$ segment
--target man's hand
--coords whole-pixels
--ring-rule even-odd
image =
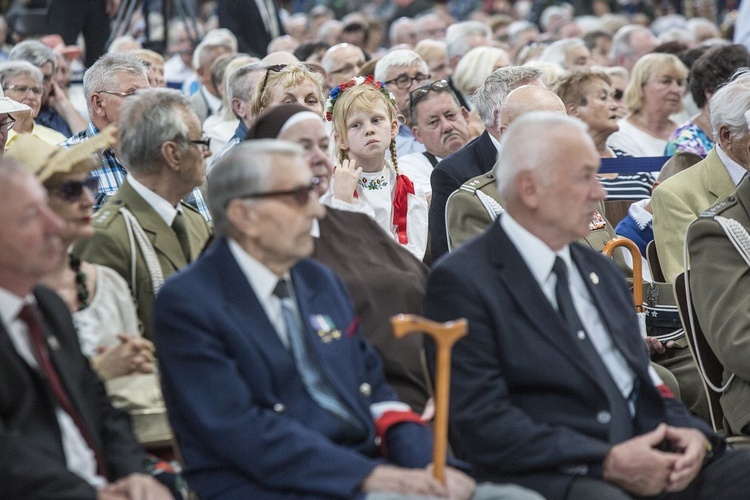
[[[650,432],[623,442],[611,448],[604,461],[604,479],[628,492],[641,496],[652,496],[660,493],[665,490],[671,485],[670,478],[676,463],[680,459],[680,455],[657,450],[654,448],[667,438],[667,428],[666,424],[660,424],[656,429]]]
[[[362,484],[362,490],[369,493],[382,492],[444,497],[448,495],[448,489],[433,478],[430,469],[410,469],[387,465],[379,465],[374,468]]]
[[[671,348],[675,345],[674,341],[668,341],[665,345],[655,337],[645,337],[644,340],[646,343],[648,348],[649,354],[664,354],[668,348]]]
[[[121,479],[107,486],[98,492],[98,499],[114,499],[121,498],[131,500],[170,500],[174,498],[167,488],[150,476],[136,473]]]
[[[333,174],[334,182],[333,192],[334,198],[347,203],[352,203],[354,199],[354,194],[362,171],[362,167],[356,168],[356,160],[343,160],[341,165],[336,167]]]
[[[665,491],[672,492],[679,492],[686,488],[689,484],[697,475],[700,471],[704,461],[707,450],[706,442],[706,437],[696,429],[667,427],[666,439],[671,443],[673,450],[680,454],[674,465],[673,469],[669,477],[669,483]]]
[[[445,472],[445,480],[449,498],[459,500],[467,500],[471,498],[474,493],[476,487],[476,483],[473,478],[458,470],[450,467],[446,467]],[[432,474],[432,465],[428,469]]]

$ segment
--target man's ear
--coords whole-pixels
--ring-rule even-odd
[[[412,126],[411,129],[413,135],[418,142],[423,143],[418,126]]]
[[[515,180],[515,192],[524,205],[531,208],[536,208],[539,204],[539,186],[534,174],[530,171],[523,171],[518,173]]]
[[[105,117],[106,113],[104,102],[100,94],[94,93],[90,99],[91,109],[92,113],[99,117]]]
[[[460,113],[467,123],[470,123],[470,113],[466,108],[462,106],[460,110]]]
[[[569,103],[566,107],[567,114],[570,116],[579,117],[579,114],[578,105],[574,103]]]
[[[716,139],[720,145],[723,151],[727,151],[731,149],[732,140],[732,136],[731,131],[729,127],[725,125],[721,125],[718,132]]]
[[[166,141],[161,145],[160,150],[165,162],[171,170],[175,172],[180,170],[181,165],[180,165],[182,157],[182,150],[175,141]]]
[[[238,98],[233,98],[230,103],[232,110],[237,117],[244,121],[247,114],[244,108],[244,103]]]

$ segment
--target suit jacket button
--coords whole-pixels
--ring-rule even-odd
[[[359,390],[362,395],[368,398],[371,394],[371,388],[370,384],[366,383],[364,383],[360,385]]]
[[[611,420],[611,414],[607,411],[600,411],[599,413],[598,411],[596,418],[599,423],[604,425],[608,424]]]
[[[577,333],[577,336],[579,340],[584,340],[586,337],[586,335],[584,331],[583,330],[579,330]]]
[[[374,444],[379,447],[382,441],[380,436],[376,436],[374,439]]]
[[[277,413],[282,413],[286,411],[285,405],[284,405],[280,403],[277,403],[273,405],[273,411],[275,411]]]

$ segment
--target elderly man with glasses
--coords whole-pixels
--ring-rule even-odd
[[[461,105],[456,95],[450,87],[447,80],[438,80],[429,85],[422,86],[410,93],[410,113],[412,120],[412,132],[416,140],[425,146],[425,151],[412,153],[399,159],[399,166],[406,175],[431,198],[430,176],[434,167],[445,157],[463,147],[470,139],[468,110]]]
[[[67,139],[61,146],[67,148],[92,137],[109,124],[117,123],[120,115],[120,109],[124,102],[139,90],[149,88],[146,68],[143,62],[132,56],[124,54],[110,54],[102,57],[85,72],[83,85],[90,121],[85,129]],[[95,195],[95,209],[100,208],[108,198],[115,194],[124,180],[127,174],[114,149],[110,148],[101,154],[102,166],[91,174],[99,178],[99,187]],[[206,219],[210,220],[208,210],[200,190],[196,187],[188,196],[185,201],[196,207]]]
[[[117,193],[103,205],[94,220],[95,236],[75,246],[74,253],[83,260],[113,268],[127,281],[137,304],[144,337],[152,339],[152,322],[153,300],[166,278],[198,257],[210,235],[209,227],[198,211],[180,200],[202,183],[205,177],[205,159],[209,152],[209,140],[202,136],[201,125],[187,99],[177,91],[164,89],[148,89],[128,98],[120,110],[119,123],[120,138],[119,153],[129,172]]]

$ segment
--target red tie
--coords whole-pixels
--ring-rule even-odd
[[[39,313],[34,305],[26,304],[17,317],[27,324],[33,352],[39,367],[43,372],[58,404],[73,420],[89,448],[93,451],[97,464],[97,471],[100,476],[107,477],[105,463],[98,447],[96,447],[90,431],[80,415],[73,406],[67,393],[50,358],[45,341]]]

